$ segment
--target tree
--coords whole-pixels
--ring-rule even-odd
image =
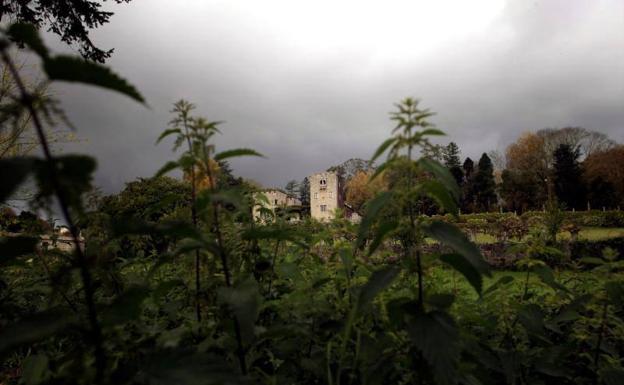
[[[310,203],[310,185],[309,181],[307,177],[306,177],[301,181],[299,189],[299,198],[303,207],[309,207]]]
[[[285,190],[288,195],[292,197],[297,197],[299,194],[299,183],[295,180],[290,180],[285,186]]]
[[[470,178],[472,175],[474,168],[474,162],[470,159],[472,158],[467,157],[464,162],[462,168],[463,168],[463,172],[465,176],[466,179]]]
[[[567,144],[561,144],[555,151],[553,155],[554,160],[553,167],[553,181],[555,193],[559,201],[564,204],[566,209],[579,209],[583,208],[585,201],[585,190],[582,179],[582,173],[579,162],[580,152],[579,148],[573,148]]]
[[[536,203],[535,197],[538,193],[538,189],[539,181],[531,180],[529,178],[535,178],[535,174],[527,174],[527,172],[510,169],[506,169],[502,171],[501,180],[501,184],[499,190],[503,203],[507,210],[514,211],[521,213],[528,210],[540,208]]]
[[[613,184],[599,176],[593,179],[588,183],[587,190],[587,198],[591,208],[607,208],[612,209],[618,206],[617,192]]]
[[[359,172],[362,171],[366,172],[374,169],[370,161],[358,158],[352,158],[338,165],[333,166],[327,169],[327,171],[336,172],[338,176],[345,184],[355,175]]]
[[[476,209],[480,211],[488,211],[495,205],[497,200],[496,189],[496,184],[494,179],[492,162],[487,154],[483,153],[479,161],[476,173],[475,173],[473,185],[474,196],[476,204]]]
[[[46,27],[52,32],[59,36],[63,42],[72,45],[77,45],[80,53],[84,58],[98,62],[103,62],[113,54],[113,49],[103,50],[97,47],[90,39],[89,30],[97,28],[109,22],[110,17],[115,13],[102,10],[102,4],[91,0],[36,0],[32,1],[14,0],[0,1],[0,23],[8,20],[32,24],[39,29]],[[132,0],[113,0],[118,4],[130,2]]]
[[[372,181],[370,179],[372,172],[368,172],[360,171],[351,178],[347,183],[345,188],[346,190],[346,203],[357,213],[362,214],[365,204],[378,193],[387,189],[386,183],[384,181],[384,176],[380,175]]]
[[[590,184],[595,180],[600,178],[606,183],[611,184],[616,193],[615,195],[619,198],[617,204],[624,205],[624,166],[624,145],[619,145],[610,149],[592,154],[585,159],[582,165],[584,178],[586,183]],[[590,195],[593,194],[590,190]]]
[[[445,166],[447,167],[455,179],[458,185],[463,185],[464,173],[460,161],[460,153],[459,148],[456,143],[450,142],[443,150],[443,158]]]

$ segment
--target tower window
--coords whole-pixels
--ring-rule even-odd
[[[327,206],[325,205],[320,205],[320,211],[322,212],[326,212],[327,210]]]

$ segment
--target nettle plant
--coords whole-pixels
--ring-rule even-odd
[[[445,212],[458,216],[459,189],[451,173],[437,161],[426,157],[416,158],[416,151],[430,146],[429,137],[444,135],[427,120],[434,113],[420,109],[416,100],[408,98],[397,105],[397,111],[391,115],[396,124],[392,137],[383,142],[374,155],[373,162],[387,152],[387,157],[371,178],[383,176],[389,180],[390,190],[379,194],[368,203],[353,249],[353,254],[364,253],[371,255],[383,244],[385,238],[398,239],[403,254],[398,263],[374,272],[368,282],[362,287],[348,318],[344,333],[337,349],[337,366],[333,374],[333,382],[339,384],[343,378],[349,347],[354,349],[356,363],[358,342],[366,332],[372,340],[383,341],[389,345],[377,347],[380,355],[369,369],[392,376],[386,367],[379,367],[379,363],[399,362],[405,372],[396,381],[450,384],[467,378],[458,365],[461,351],[460,332],[449,311],[454,299],[452,293],[426,293],[425,288],[427,265],[438,259],[461,273],[480,295],[484,275],[489,277],[490,271],[479,250],[459,229],[450,223],[432,220],[420,213],[422,199],[434,200]],[[359,317],[365,306],[380,291],[400,276],[414,294],[394,298],[385,304],[388,314],[382,328],[386,337],[393,336],[385,341],[370,330],[362,329]],[[428,255],[423,251],[427,237],[442,243],[448,248],[448,252],[440,255]],[[406,350],[407,355],[399,354]]]

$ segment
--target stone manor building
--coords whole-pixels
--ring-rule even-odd
[[[268,214],[266,210],[271,211],[274,217],[278,215],[287,215],[287,219],[290,221],[298,221],[301,217],[301,201],[298,199],[289,195],[280,189],[272,188],[256,193],[257,195],[264,195],[263,200],[258,196],[254,199],[256,203],[253,209],[253,217],[257,220],[266,220],[270,218],[263,218],[263,211]]]
[[[344,206],[341,181],[336,173],[327,171],[313,174],[309,177],[310,189],[310,213],[312,218],[321,221],[327,221],[334,218],[337,209],[342,209]]]

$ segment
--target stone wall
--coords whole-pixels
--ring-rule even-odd
[[[314,174],[309,177],[310,187],[310,213],[312,218],[321,221],[327,221],[333,219],[337,209],[342,209],[343,204],[342,200],[340,180],[335,172],[323,172]]]

